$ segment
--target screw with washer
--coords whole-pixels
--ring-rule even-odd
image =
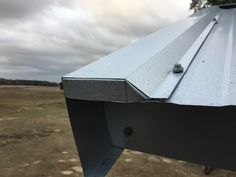
[[[182,73],[184,70],[183,66],[181,64],[177,63],[177,65],[176,63],[172,69],[172,72],[175,73]]]

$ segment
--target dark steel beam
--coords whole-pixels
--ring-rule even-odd
[[[183,106],[171,104],[153,102],[141,103],[127,103],[129,104],[106,102],[88,101],[84,101],[72,99],[67,99],[67,104],[74,134],[84,172],[86,177],[103,177],[110,169],[124,148],[126,148],[186,161],[232,170],[236,170],[236,131],[235,133],[236,122],[235,115],[236,111],[236,107],[212,107],[190,106]]]

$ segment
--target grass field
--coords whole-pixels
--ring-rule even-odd
[[[0,86],[0,177],[62,177],[66,176],[77,177],[82,177],[83,175],[73,137],[66,109],[62,91],[57,88],[51,87]],[[133,151],[126,150],[119,159],[107,176],[110,177],[201,177],[206,176],[203,172],[203,166],[165,158]],[[209,176],[220,177],[236,177],[236,173],[219,169],[215,169]]]

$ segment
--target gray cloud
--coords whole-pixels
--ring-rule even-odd
[[[53,0],[0,0],[0,18],[19,18],[27,16],[40,11],[46,7],[47,7],[53,3]]]
[[[145,35],[155,31],[161,27],[178,20],[188,15],[189,0],[181,0],[177,2],[170,0],[163,1],[149,0],[144,1],[130,0],[131,1],[121,0],[117,1],[113,0],[95,0],[91,1],[83,0],[42,0],[38,1],[26,0],[0,0],[0,77],[36,79],[59,81],[61,76],[80,67],[85,65],[130,43]]]

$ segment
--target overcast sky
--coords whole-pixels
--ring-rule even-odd
[[[170,23],[180,20],[189,15],[189,6],[190,0],[179,0],[177,1],[169,0],[74,0],[0,0],[0,78],[31,79],[59,81],[60,77],[70,72],[102,57],[138,39],[143,36],[153,32]]]

